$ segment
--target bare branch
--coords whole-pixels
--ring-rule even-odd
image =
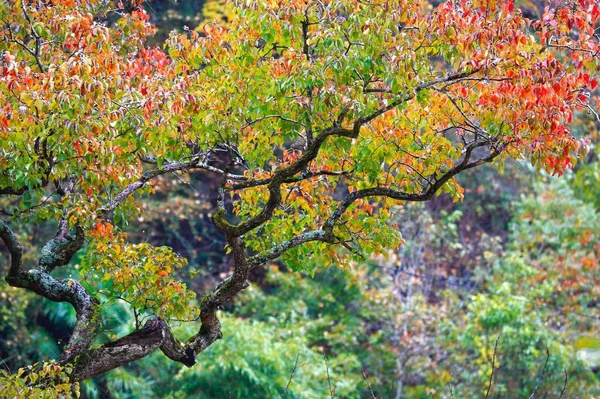
[[[463,151],[462,160],[457,161],[457,164],[437,179],[424,190],[419,193],[407,193],[384,187],[375,187],[358,190],[347,195],[325,223],[323,228],[327,233],[331,234],[335,225],[345,212],[356,200],[373,196],[383,196],[402,201],[422,202],[430,199],[446,183],[460,172],[491,161],[497,157],[506,146],[500,146],[491,152],[490,154],[475,161],[469,162],[474,149],[485,145],[489,145],[489,141],[472,143]]]
[[[369,389],[372,399],[377,399],[370,382],[368,378],[368,377],[367,373],[365,369],[363,369],[362,372],[363,377],[365,380]]]
[[[529,399],[533,399],[543,379],[548,363],[550,355],[548,347],[546,345],[546,355],[545,362],[542,369],[538,375],[537,379],[537,383],[533,391],[529,397]]]
[[[331,241],[332,237],[322,230],[315,230],[301,234],[276,246],[269,250],[257,255],[248,258],[248,263],[254,268],[262,265],[270,260],[274,260],[289,250],[302,244],[314,241]]]
[[[38,67],[43,74],[46,71],[40,59],[41,45],[42,38],[39,35],[34,28],[34,24],[26,9],[26,2],[22,2],[21,7],[24,15],[29,24],[30,28],[30,34],[34,37],[35,41],[35,50],[33,51],[26,46],[19,43],[22,47],[28,51],[34,58]]]
[[[305,126],[300,122],[277,114],[274,114],[270,115],[266,115],[253,120],[249,121],[243,126],[242,125],[242,130],[255,124],[265,120],[268,119],[277,119],[288,122],[293,124],[297,124],[301,126]]]
[[[130,184],[126,187],[108,203],[97,210],[97,216],[101,217],[112,211],[122,202],[139,189],[144,187],[147,183],[156,177],[164,174],[179,171],[186,171],[198,167],[199,163],[198,158],[194,158],[190,161],[186,162],[172,162],[162,166],[162,167],[143,173],[142,177]]]
[[[251,267],[246,259],[245,250],[242,239],[238,237],[228,236],[228,242],[233,252],[234,262],[234,270],[232,276],[222,282],[210,293],[203,298],[200,305],[201,309],[200,319],[202,324],[199,333],[188,341],[187,347],[194,355],[200,353],[210,346],[213,342],[222,337],[221,326],[216,314],[217,310],[226,302],[230,300],[239,292],[249,286],[247,280]]]
[[[330,374],[328,361],[326,356],[324,356],[324,362],[325,360],[327,379],[329,392],[330,394],[330,399],[333,399],[335,395],[335,391],[332,387],[331,382],[331,378]]]
[[[558,399],[562,399],[566,391],[568,382],[568,376],[566,368],[565,367],[564,372],[565,377],[563,387],[561,391]]]
[[[37,269],[33,269],[25,272],[21,271],[17,274],[9,274],[6,279],[10,286],[29,289],[39,295],[55,302],[68,302],[75,308],[77,315],[77,321],[66,350],[63,353],[60,360],[65,362],[82,353],[88,350],[93,342],[100,319],[96,314],[98,308],[98,304],[97,300],[90,296],[86,290],[78,281],[71,279],[57,280],[51,277],[49,274]]]
[[[207,163],[197,161],[194,166],[189,169],[202,169],[219,174],[224,175],[230,180],[243,181],[248,180],[246,176],[227,173],[223,170],[213,166],[207,164]],[[157,165],[158,161],[155,157],[148,156],[144,156],[139,158],[143,163]],[[197,155],[192,158],[196,159],[200,159],[198,155]]]
[[[281,397],[284,398],[286,397],[288,391],[292,381],[294,375],[296,371],[298,366],[299,358],[300,354],[298,354],[296,358],[295,363],[287,383],[284,391]]]
[[[315,159],[321,146],[329,136],[357,138],[357,131],[334,126],[325,130],[318,135],[298,160],[293,164],[277,170],[268,185],[269,197],[265,205],[259,214],[237,225],[230,225],[227,229],[229,235],[238,237],[252,230],[261,225],[272,217],[274,211],[281,203],[281,185],[288,179],[301,172],[307,167],[309,163]]]
[[[420,84],[414,88],[412,93],[403,95],[389,103],[389,104],[379,109],[367,116],[360,118],[356,123],[359,127],[373,120],[379,116],[416,97],[420,91],[433,87],[438,84],[460,81],[462,79],[473,75],[480,71],[479,68],[471,71],[453,74],[445,77],[431,80],[431,81]]]
[[[500,335],[499,335],[496,340],[493,353],[492,362],[492,368],[487,388],[486,392],[485,399],[488,399],[491,391],[491,388],[493,384],[493,379],[496,368],[495,367],[495,361],[497,352],[497,348],[500,337]]]

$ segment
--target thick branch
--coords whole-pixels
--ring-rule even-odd
[[[77,321],[68,345],[60,359],[65,361],[87,350],[91,345],[95,337],[99,319],[96,314],[98,303],[85,289],[78,281],[70,279],[56,280],[43,270],[37,269],[26,271],[22,270],[22,249],[14,234],[4,222],[0,220],[0,236],[6,245],[11,255],[11,265],[6,280],[9,285],[28,289],[43,297],[56,302],[68,302],[75,308],[77,315]],[[66,264],[76,251],[75,246],[83,239],[82,235],[72,241],[63,238],[57,241],[53,240],[44,247],[47,251],[46,255],[48,260],[47,266]],[[49,252],[49,245],[52,241],[61,252],[57,255]],[[62,225],[63,230],[59,232],[59,236],[68,230],[66,223]]]
[[[200,319],[202,323],[200,332],[189,341],[188,348],[195,354],[202,352],[218,339],[222,338],[221,326],[216,314],[217,310],[224,304],[229,301],[238,293],[249,285],[247,281],[248,276],[251,266],[245,257],[245,249],[242,240],[238,237],[233,237],[228,240],[234,255],[234,271],[232,276],[225,280],[210,293],[204,297],[201,303],[201,312]]]
[[[143,328],[132,333],[116,341],[104,345],[99,348],[91,350],[80,357],[77,362],[71,380],[75,382],[83,381],[144,357],[153,352],[160,347],[163,339],[163,335],[159,319],[151,319],[145,324]]]
[[[358,199],[373,196],[384,196],[398,200],[409,201],[425,201],[431,198],[444,184],[461,171],[492,161],[495,157],[499,155],[503,147],[501,147],[491,152],[488,156],[469,162],[474,149],[487,144],[487,142],[473,142],[465,150],[462,159],[457,162],[456,166],[451,169],[447,172],[439,179],[429,185],[427,189],[421,193],[404,193],[392,189],[380,187],[376,187],[357,191],[348,195],[340,204],[325,223],[322,229],[315,230],[301,234],[279,244],[267,251],[248,258],[248,262],[253,269],[279,257],[289,250],[302,244],[314,241],[320,241],[335,244],[336,240],[333,234],[333,229],[335,225],[349,207]]]
[[[341,127],[339,121],[330,128],[326,129],[311,142],[298,161],[287,167],[278,170],[268,183],[269,197],[261,212],[257,215],[237,225],[220,226],[226,231],[228,235],[238,237],[252,230],[261,225],[271,218],[275,209],[281,204],[281,191],[280,186],[296,174],[302,172],[308,165],[313,160],[317,157],[321,146],[329,136],[336,136],[353,138],[357,138],[361,127],[383,114],[414,98],[418,92],[432,87],[440,83],[446,83],[459,81],[461,79],[471,76],[480,70],[472,70],[474,71],[453,74],[442,78],[436,79],[430,81],[419,85],[409,95],[403,95],[392,101],[387,105],[366,116],[359,118],[354,124],[352,129],[346,129]]]
[[[6,277],[6,281],[12,286],[28,289],[43,297],[56,302],[68,302],[75,308],[77,315],[77,321],[66,350],[61,357],[61,361],[66,361],[77,355],[86,351],[91,345],[96,336],[96,332],[99,322],[99,318],[96,314],[98,303],[85,289],[78,281],[71,279],[67,279],[59,280],[55,279],[48,274],[38,269],[33,269],[25,272],[22,271],[16,275],[10,274]]]
[[[317,156],[321,146],[329,136],[334,136],[356,138],[358,134],[358,131],[343,128],[338,126],[333,127],[325,130],[315,138],[312,144],[303,153],[301,157],[293,164],[277,170],[268,185],[269,195],[267,202],[259,214],[237,225],[231,226],[227,229],[227,235],[234,237],[238,237],[248,232],[261,225],[272,217],[274,211],[281,203],[281,186],[286,180],[303,171]]]
[[[245,252],[241,239],[235,237],[229,241],[233,250],[235,267],[233,275],[224,281],[202,300],[201,307],[201,318],[202,325],[198,334],[190,339],[189,343],[185,346],[176,340],[166,323],[160,318],[151,319],[140,329],[116,341],[107,344],[83,354],[76,363],[75,370],[72,377],[72,381],[83,381],[144,357],[159,349],[168,357],[189,367],[195,364],[195,356],[203,351],[222,336],[220,323],[216,315],[217,310],[227,301],[231,300],[237,293],[248,286],[247,279],[250,267],[244,256]]]
[[[11,262],[9,270],[9,276],[16,276],[20,273],[22,265],[22,254],[23,252],[22,247],[14,234],[7,224],[2,220],[0,218],[0,237],[3,241],[7,247],[11,258]]]
[[[166,322],[159,318],[152,318],[142,328],[130,334],[115,341],[105,344],[99,348],[91,350],[80,357],[76,363],[72,378],[72,382],[79,382],[96,376],[142,358],[159,349],[172,360],[178,361],[190,367],[196,363],[192,351],[184,348],[174,337]]]
[[[163,340],[160,348],[164,354],[172,360],[180,362],[189,367],[193,366],[196,362],[195,361],[195,356],[194,352],[191,348],[187,348],[182,345],[173,335],[170,329],[164,322],[163,335]]]
[[[42,271],[50,272],[56,267],[66,265],[80,248],[84,245],[84,234],[83,230],[80,226],[76,226],[74,235],[71,235],[67,220],[62,217],[59,221],[59,227],[57,236],[51,240],[42,248],[39,262],[39,266]]]

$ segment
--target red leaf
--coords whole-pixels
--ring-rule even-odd
[[[583,79],[586,84],[588,84],[590,80],[590,78],[589,74],[585,73],[582,76]]]
[[[509,12],[512,12],[514,9],[514,5],[513,1],[511,1],[509,2],[507,7]]]
[[[595,90],[598,84],[599,83],[595,80],[592,80],[591,83],[591,89],[594,90]]]
[[[561,87],[560,83],[556,82],[553,84],[553,88],[556,93],[560,93],[561,89]]]

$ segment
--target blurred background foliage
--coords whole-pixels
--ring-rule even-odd
[[[525,164],[509,163],[501,175],[488,167],[459,177],[466,191],[464,203],[454,203],[444,195],[424,204],[398,205],[395,217],[405,241],[400,249],[352,264],[317,270],[314,276],[292,272],[279,263],[252,273],[252,286],[222,312],[224,338],[201,355],[196,366],[188,369],[158,353],[81,385],[83,398],[335,398],[471,398],[492,397],[560,397],[589,398],[600,396],[600,265],[600,164],[593,146],[589,155],[578,163],[572,173],[559,179],[541,175]],[[144,199],[144,212],[135,225],[126,226],[132,241],[169,246],[190,261],[178,276],[201,296],[229,273],[229,260],[223,249],[225,241],[210,222],[219,182],[200,172],[186,178],[174,175],[163,178],[156,187],[156,195]],[[5,374],[46,358],[57,358],[75,322],[75,312],[67,305],[45,301],[31,293],[9,287],[2,278],[0,285],[0,364]],[[234,8],[223,1],[153,0],[146,5],[159,30],[151,45],[162,42],[170,30],[199,29],[206,20],[235,18]],[[114,299],[102,316],[104,340],[113,339],[133,330],[133,310],[127,304]],[[54,226],[36,225],[19,231],[20,239],[33,251],[53,234]],[[598,140],[598,122],[593,115],[579,115],[573,132]],[[530,18],[539,15],[543,1],[517,2]],[[181,338],[193,335],[198,325],[172,323]],[[79,274],[79,258],[71,268],[56,270],[66,276]],[[6,274],[7,261],[0,263],[0,274]]]

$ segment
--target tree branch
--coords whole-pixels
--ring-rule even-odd
[[[158,176],[172,172],[185,171],[198,168],[205,169],[219,173],[224,173],[220,169],[212,167],[200,162],[198,157],[194,157],[192,160],[185,162],[172,162],[155,169],[146,172],[137,180],[130,184],[126,187],[108,203],[97,210],[97,216],[101,217],[112,211],[122,202],[139,189],[144,187],[147,183]],[[230,175],[233,177],[244,179],[246,178],[242,176]],[[145,162],[149,161],[148,157]]]
[[[77,315],[77,321],[66,350],[61,357],[61,361],[65,362],[89,349],[96,335],[96,331],[100,320],[96,312],[98,307],[98,303],[96,299],[92,297],[78,281],[71,279],[56,280],[48,274],[38,269],[33,269],[25,272],[21,271],[17,274],[9,274],[6,278],[7,283],[12,286],[29,289],[37,294],[55,302],[68,302],[75,308]]]
[[[562,388],[558,399],[562,399],[567,388],[568,382],[568,374],[566,368],[562,371],[564,371],[564,377],[565,375],[563,386]]]
[[[267,119],[273,119],[273,118],[277,119],[302,126],[305,126],[300,122],[277,114],[274,114],[270,115],[266,115],[253,120],[248,121],[243,127],[242,125],[242,130],[255,124]]]
[[[75,228],[75,236],[71,235],[67,220],[63,218],[60,218],[57,236],[51,240],[42,248],[39,261],[40,270],[50,273],[54,268],[68,264],[77,251],[83,246],[84,240],[84,233],[82,228],[78,224]]]
[[[327,232],[323,230],[316,230],[304,233],[282,243],[263,253],[248,258],[248,262],[252,268],[258,267],[264,264],[270,260],[274,260],[289,250],[302,244],[314,241],[318,241],[333,242],[333,236],[327,234]]]
[[[495,365],[495,361],[497,353],[497,348],[500,337],[500,334],[496,339],[493,352],[492,363],[492,368],[489,379],[488,385],[486,391],[485,399],[488,399],[491,391],[491,388],[493,384],[493,380],[494,374],[496,370]]]
[[[491,161],[497,157],[505,146],[501,146],[492,151],[489,155],[472,162],[469,162],[474,149],[489,144],[488,142],[474,142],[464,150],[462,160],[459,160],[456,165],[449,170],[431,184],[423,191],[419,193],[407,193],[384,187],[375,187],[358,190],[347,195],[325,223],[323,228],[328,234],[333,234],[333,229],[335,225],[345,212],[356,200],[373,196],[382,196],[403,201],[420,202],[430,200],[440,188],[460,172]]]
[[[165,355],[171,359],[182,363],[189,367],[196,363],[192,352],[185,349],[174,337],[166,322],[158,317],[149,320],[142,328],[115,341],[103,345],[99,348],[91,350],[80,357],[76,363],[72,378],[73,382],[82,381],[104,373],[128,363],[138,360],[150,354],[160,348]]]
[[[281,203],[281,185],[298,173],[303,171],[308,165],[312,161],[317,157],[320,147],[328,137],[332,136],[356,138],[358,133],[357,131],[335,126],[323,131],[317,136],[309,147],[305,150],[300,158],[293,164],[277,170],[268,184],[269,196],[267,202],[259,214],[237,225],[230,225],[227,229],[227,235],[234,237],[238,237],[248,232],[261,225],[272,217],[274,211]]]
[[[367,116],[362,117],[355,123],[361,126],[373,120],[379,116],[416,97],[419,92],[432,87],[440,83],[446,83],[459,81],[462,79],[473,75],[480,71],[478,68],[472,71],[452,74],[445,77],[436,79],[417,85],[410,94],[401,96],[391,102],[387,105],[379,109]]]
[[[307,147],[300,158],[293,164],[289,166],[278,170],[267,184],[269,192],[269,197],[265,205],[259,214],[237,225],[222,225],[221,228],[225,230],[229,236],[234,236],[238,237],[256,228],[264,223],[272,217],[274,211],[281,203],[281,184],[306,168],[310,162],[316,158],[322,145],[328,137],[335,136],[353,138],[357,138],[362,126],[388,111],[393,109],[415,97],[418,92],[441,83],[456,82],[463,78],[471,76],[480,70],[477,69],[472,71],[454,74],[427,82],[419,85],[414,89],[412,94],[399,97],[386,106],[381,108],[367,116],[359,118],[354,124],[352,129],[342,128],[338,122],[333,126],[322,131]],[[442,183],[434,189],[436,190],[443,185]]]
[[[286,179],[282,182],[286,184],[293,183],[309,179],[314,177],[325,176],[345,176],[351,173],[350,171],[316,171],[312,172],[306,171],[297,176]],[[266,179],[250,180],[243,182],[234,184],[227,188],[227,191],[233,191],[240,190],[248,188],[260,186],[269,184],[272,180],[272,178],[264,178]]]
[[[491,162],[494,158],[500,154],[501,149],[497,149],[493,151],[487,156],[472,162],[468,162],[474,149],[484,145],[483,143],[472,143],[465,150],[462,159],[457,162],[457,165],[447,172],[439,179],[429,185],[428,189],[420,193],[404,193],[392,189],[381,187],[376,187],[359,190],[348,195],[340,204],[320,229],[303,233],[281,243],[266,251],[248,258],[247,261],[252,269],[260,266],[271,260],[276,259],[289,250],[305,243],[316,241],[320,241],[334,244],[337,242],[333,233],[334,226],[350,206],[358,199],[374,196],[382,196],[399,200],[406,201],[421,202],[430,199],[444,184],[461,171],[474,167],[487,162]]]
[[[538,375],[536,385],[533,391],[529,397],[529,399],[533,399],[543,379],[548,363],[550,355],[550,353],[548,348],[546,345],[546,356],[545,361],[543,367]]]
[[[205,296],[201,302],[201,312],[200,319],[202,323],[201,328],[198,334],[190,339],[188,343],[188,347],[194,354],[198,354],[210,346],[213,342],[222,337],[221,326],[216,314],[217,310],[226,302],[230,300],[239,292],[249,286],[247,280],[249,272],[251,268],[245,257],[245,249],[242,240],[238,237],[230,237],[228,241],[234,256],[234,271],[232,276],[221,283],[210,293]]]
[[[0,236],[6,245],[11,255],[11,265],[6,280],[9,285],[31,290],[37,294],[55,302],[68,302],[75,308],[77,315],[76,324],[68,345],[61,357],[61,361],[66,361],[90,348],[95,337],[99,319],[96,314],[98,303],[85,289],[78,281],[70,279],[56,280],[41,268],[27,271],[22,271],[22,248],[13,233],[4,221],[0,220]],[[79,244],[79,240],[83,241],[83,237],[80,235],[71,241],[63,237],[57,241],[53,240],[44,247],[46,251],[45,255],[48,260],[45,264],[46,269],[61,264],[66,264],[79,248],[74,249]],[[50,246],[58,247],[59,254],[50,254]],[[64,233],[66,223],[61,225]],[[63,233],[59,229],[59,236]],[[41,260],[40,265],[44,264]]]
[[[11,262],[9,270],[9,276],[16,276],[20,274],[22,266],[22,259],[23,251],[22,247],[13,232],[9,227],[4,221],[0,219],[0,237],[3,241],[7,247],[11,258]]]
[[[243,181],[248,180],[246,176],[227,173],[223,170],[208,164],[204,162],[198,162],[191,168],[196,169],[204,169],[208,171],[223,175],[225,175],[228,179],[235,180]],[[156,165],[158,162],[156,158],[148,156],[144,156],[139,158],[143,163]],[[194,159],[199,159],[199,156],[195,156]]]

